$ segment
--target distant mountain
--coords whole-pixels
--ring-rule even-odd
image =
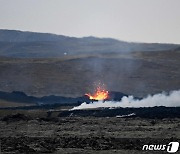
[[[16,91],[10,92],[12,93],[4,92],[0,91],[0,99],[3,100],[9,101],[12,102],[24,103],[37,104],[41,105],[44,104],[70,104],[77,103],[79,101],[83,101],[88,100],[88,99],[84,97],[74,98],[67,97],[55,96],[53,95],[49,96],[39,97],[29,96],[22,92]]]
[[[27,32],[20,31],[14,30],[0,30],[0,42],[34,42],[51,41],[61,41],[67,38],[69,38],[64,36],[52,34],[46,33]]]
[[[0,56],[12,57],[29,58],[42,58],[57,57],[64,56],[64,53],[71,55],[83,54],[90,53],[98,53],[121,52],[144,51],[154,51],[169,50],[173,50],[179,47],[180,45],[174,44],[169,44],[147,43],[136,43],[120,41],[115,39],[107,38],[85,37],[81,38],[69,37],[65,36],[46,33],[26,32],[14,30],[0,30]]]
[[[43,105],[44,104],[75,104],[80,103],[80,104],[84,102],[91,102],[91,100],[86,96],[78,97],[74,98],[68,97],[57,96],[53,95],[40,97],[29,96],[24,93],[24,92],[17,91],[9,92],[11,93],[7,92],[0,91],[0,100],[4,100],[8,102],[28,103],[33,104]],[[113,100],[120,101],[123,96],[129,96],[125,94],[120,92],[110,92],[109,99],[109,100]],[[138,97],[137,99],[139,99]]]

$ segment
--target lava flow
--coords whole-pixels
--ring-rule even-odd
[[[108,91],[103,89],[99,87],[98,87],[93,95],[89,94],[91,93],[84,94],[90,98],[88,99],[95,100],[105,100],[109,98],[109,92]]]

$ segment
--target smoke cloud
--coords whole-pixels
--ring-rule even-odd
[[[165,92],[153,95],[149,95],[146,97],[140,100],[134,99],[134,97],[132,96],[127,96],[129,97],[124,96],[120,102],[112,101],[108,101],[102,102],[104,101],[98,101],[88,104],[85,102],[83,103],[79,106],[73,108],[72,110],[88,109],[95,108],[105,107],[109,108],[124,107],[122,108],[128,107],[132,107],[136,108],[141,107],[148,107],[161,106],[172,107],[176,107],[180,106],[180,90],[175,90],[177,91],[172,91],[168,93],[165,93]]]

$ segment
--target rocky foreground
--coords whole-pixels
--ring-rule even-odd
[[[151,151],[142,151],[143,144],[167,144],[172,141],[180,141],[180,118],[149,119],[147,119],[136,117],[127,117],[123,118],[111,117],[58,117],[58,113],[53,113],[50,118],[46,116],[47,111],[27,111],[26,114],[22,113],[16,113],[9,115],[1,116],[0,125],[1,153],[62,153],[104,153],[115,153],[126,154],[130,153],[134,154],[139,153],[154,153]],[[167,153],[166,151],[163,153]]]

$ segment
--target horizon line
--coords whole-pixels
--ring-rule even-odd
[[[135,41],[125,40],[117,38],[109,37],[103,37],[95,36],[91,35],[78,37],[76,36],[70,36],[62,34],[55,33],[49,32],[32,31],[28,30],[12,29],[1,28],[0,29],[1,30],[13,31],[26,32],[34,33],[47,34],[61,36],[63,36],[73,38],[77,38],[81,39],[82,38],[86,38],[91,37],[101,39],[112,39],[123,42],[132,43],[137,43],[152,44],[167,44],[180,45],[180,43],[163,42],[151,42]]]

